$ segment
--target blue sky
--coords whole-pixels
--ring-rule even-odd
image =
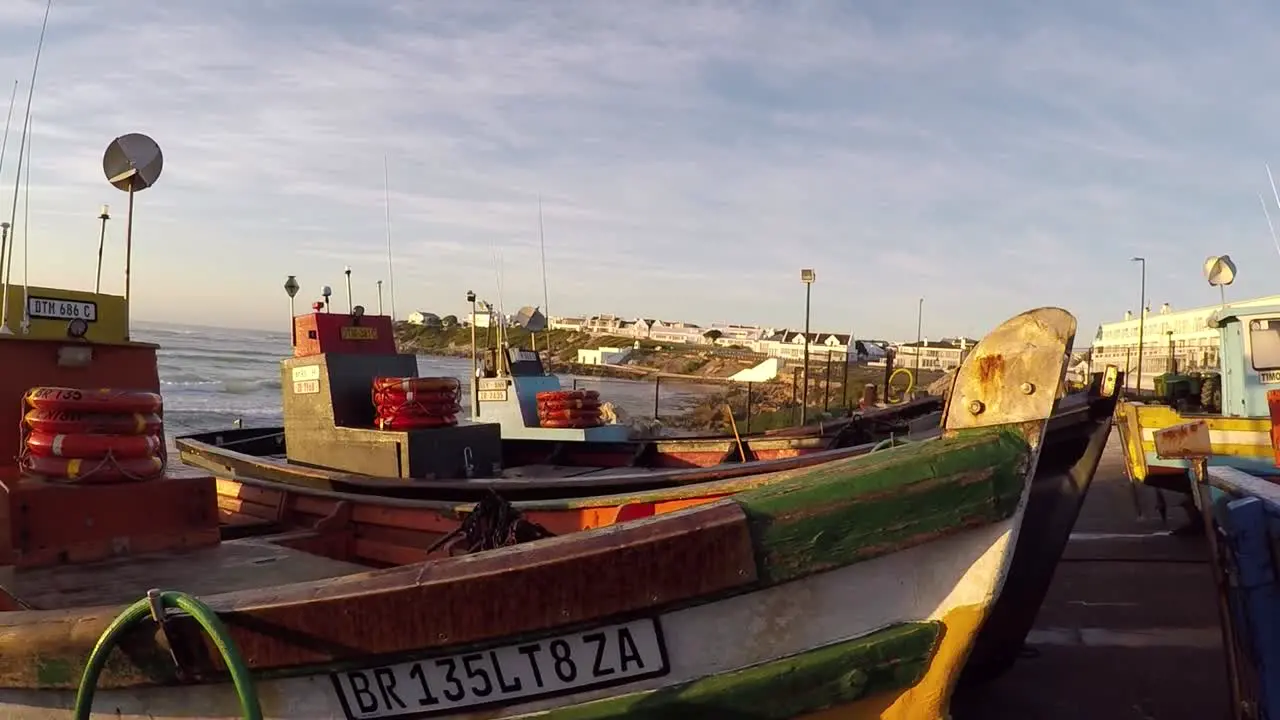
[[[1137,306],[1138,269],[1129,256],[1148,257],[1148,298],[1182,307],[1217,302],[1200,273],[1205,256],[1230,252],[1240,268],[1229,298],[1273,293],[1280,262],[1256,196],[1270,193],[1263,162],[1280,167],[1280,97],[1268,86],[1280,61],[1280,12],[1263,2],[1205,3],[795,2],[383,2],[203,0],[149,4],[94,0],[55,0],[33,106],[30,281],[91,288],[96,257],[98,205],[112,204],[104,287],[122,288],[125,195],[105,184],[99,163],[111,138],[134,130],[151,134],[165,150],[165,171],[157,186],[139,195],[134,250],[135,315],[145,319],[250,327],[285,327],[284,276],[298,275],[305,304],[328,282],[343,306],[342,267],[353,266],[357,302],[375,306],[375,281],[385,276],[383,154],[389,156],[397,309],[462,313],[467,289],[496,298],[495,251],[503,257],[504,305],[542,304],[536,199],[543,196],[552,314],[596,312],[796,326],[804,320],[799,268],[814,266],[813,323],[818,328],[897,338],[914,337],[917,297],[925,296],[925,335],[979,334],[1020,310],[1052,303],[1077,314],[1085,344],[1098,323]],[[0,99],[21,78],[20,117],[44,1],[6,0],[0,4]],[[17,120],[0,180],[0,211],[9,212]]]

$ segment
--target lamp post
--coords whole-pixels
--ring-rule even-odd
[[[377,280],[376,283],[377,287],[378,307],[378,314],[383,316],[383,307],[382,290],[383,280]]]
[[[466,299],[471,305],[472,312],[470,320],[471,332],[471,402],[473,418],[479,416],[478,395],[477,341],[476,336],[476,296],[474,292],[469,290],[466,294]]]
[[[289,275],[284,284],[284,288],[289,298],[291,334],[291,346],[296,346],[296,325],[295,298],[300,288],[295,275]]]
[[[811,288],[816,279],[814,269],[801,269],[801,279],[806,288],[805,296],[805,313],[803,359],[803,386],[801,397],[800,424],[804,425],[807,421],[807,404],[809,385],[808,375],[809,369],[809,359]]]
[[[348,300],[349,314],[353,314],[354,310],[351,281],[351,275],[352,271],[350,267],[346,266],[344,270]]]
[[[110,218],[108,204],[102,204],[100,210],[100,238],[97,262],[97,269],[95,285],[95,293],[100,292],[100,285],[102,262],[105,239],[105,230],[107,222]]]
[[[1135,386],[1139,396],[1142,391],[1142,374],[1144,347],[1145,305],[1145,257],[1131,257],[1131,262],[1138,262],[1141,266],[1139,320],[1138,351],[1136,382]]]
[[[915,368],[913,376],[913,382],[918,384],[921,365],[922,345],[921,347],[922,337],[922,315],[924,298],[920,297],[918,302],[916,350],[915,355]]]

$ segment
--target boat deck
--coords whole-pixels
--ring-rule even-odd
[[[1088,498],[1028,642],[1028,657],[1020,658],[1011,671],[988,686],[959,695],[953,703],[953,720],[1214,720],[1228,717],[1227,682],[1212,580],[1203,538],[1171,536],[1168,531],[1184,523],[1187,515],[1177,506],[1181,496],[1165,492],[1169,508],[1168,524],[1162,524],[1156,510],[1155,491],[1140,487],[1138,498],[1145,517],[1137,518],[1125,475],[1119,438],[1113,433]]]
[[[198,596],[275,586],[281,584],[319,580],[367,571],[367,567],[310,554],[259,540],[241,539],[191,551],[144,555],[84,565],[17,570],[10,566],[0,568],[0,587],[26,608],[44,610],[128,604],[142,598],[150,588],[181,590]]]

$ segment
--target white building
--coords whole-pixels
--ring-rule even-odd
[[[600,347],[592,349],[587,348],[579,349],[577,353],[577,363],[585,365],[600,365],[604,364],[613,365],[621,364],[631,352],[630,348]]]
[[[965,354],[977,341],[967,338],[945,338],[939,341],[929,341],[926,337],[919,342],[902,343],[897,347],[894,359],[894,366],[901,368],[942,371],[948,371],[959,367]]]
[[[1221,307],[1220,303],[1174,312],[1166,302],[1156,314],[1148,308],[1142,321],[1127,310],[1124,320],[1100,325],[1091,347],[1091,372],[1099,372],[1110,363],[1135,376],[1127,385],[1134,387],[1138,365],[1138,341],[1140,329],[1142,337],[1142,388],[1152,388],[1155,376],[1170,371],[1174,364],[1179,372],[1219,367],[1219,332],[1207,326],[1207,318]],[[1247,307],[1280,303],[1280,294],[1230,303],[1228,307]]]

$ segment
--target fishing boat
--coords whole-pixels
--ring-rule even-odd
[[[390,318],[318,312],[296,318],[300,349],[281,363],[285,427],[230,429],[179,437],[176,442],[183,463],[214,473],[225,535],[231,538],[307,530],[309,547],[342,547],[342,557],[382,566],[418,562],[448,554],[453,546],[477,547],[485,519],[468,520],[474,507],[495,493],[551,533],[564,534],[710,503],[733,494],[795,479],[824,463],[850,459],[909,440],[935,439],[942,431],[928,414],[917,417],[915,432],[877,442],[799,453],[776,459],[723,463],[707,467],[643,467],[636,459],[659,455],[646,443],[628,446],[628,466],[544,464],[504,467],[509,442],[546,443],[548,460],[570,446],[582,463],[595,446],[599,457],[617,457],[617,443],[592,439],[598,428],[521,428],[507,434],[544,432],[543,440],[514,440],[496,426],[464,423],[405,431],[374,428],[379,416],[370,398],[372,386],[408,382],[385,373],[415,373],[414,357],[397,353],[391,343],[378,344],[377,329],[390,328]],[[1118,374],[1111,368],[1095,376],[1087,392],[1067,394],[1051,419],[1028,515],[1035,519],[1032,541],[1020,546],[1002,611],[989,626],[970,661],[967,679],[990,679],[1014,662],[1046,591],[1108,437]],[[526,378],[540,393],[557,380],[544,378],[531,352],[512,362],[511,384],[517,387]],[[516,403],[507,414],[482,410],[482,416],[526,422]],[[529,423],[540,421],[536,392],[525,392]],[[451,378],[428,378],[421,387],[459,387]],[[364,340],[341,345],[343,330]],[[503,402],[502,388],[489,388],[493,402]],[[488,433],[488,451],[479,432]],[[512,390],[505,402],[522,395]]]
[[[479,503],[469,517],[488,516],[490,536],[441,558],[407,563],[361,560],[362,537],[335,544],[322,527],[227,540],[221,531],[214,477],[167,461],[156,442],[163,418],[153,345],[129,341],[125,298],[50,289],[40,292],[73,318],[33,317],[28,334],[0,337],[12,417],[25,431],[0,442],[25,459],[2,474],[7,565],[0,574],[6,652],[0,655],[0,715],[19,719],[63,716],[117,718],[261,717],[279,718],[540,717],[835,717],[942,718],[958,675],[1008,576],[1020,535],[1076,323],[1068,312],[1045,307],[1010,319],[980,343],[957,376],[940,438],[811,465],[724,499],[593,529],[559,534],[499,498]],[[41,437],[54,421],[81,424],[54,443]],[[377,508],[347,506],[328,522]]]
[[[1154,431],[1155,453],[1162,459],[1183,461],[1191,467],[1191,494],[1206,529],[1207,552],[1216,592],[1229,694],[1229,716],[1235,720],[1280,718],[1280,693],[1275,668],[1280,661],[1280,636],[1275,632],[1280,615],[1280,569],[1274,549],[1280,540],[1280,488],[1273,473],[1263,474],[1212,462],[1216,451],[1210,423],[1200,418]],[[1271,404],[1269,436],[1280,439],[1280,389],[1271,389],[1266,396]],[[1273,457],[1280,463],[1280,443],[1272,442]]]

